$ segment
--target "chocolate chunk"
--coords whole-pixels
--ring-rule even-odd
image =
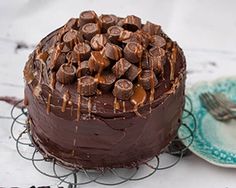
[[[139,68],[136,66],[132,64],[131,64],[130,68],[126,71],[125,76],[125,77],[131,81],[135,80],[135,79],[141,72],[142,71],[141,68]]]
[[[91,56],[88,62],[89,68],[91,72],[99,72],[101,73],[103,69],[104,69],[110,65],[110,63],[108,59],[98,51],[93,51],[92,53],[91,51]]]
[[[132,15],[127,16],[124,20],[123,27],[123,28],[127,30],[135,32],[136,31],[139,29],[141,29],[141,19],[139,17]]]
[[[149,50],[149,61],[151,66],[153,63],[153,71],[158,75],[160,72],[163,76],[164,67],[163,67],[166,61],[165,54],[165,50],[161,49],[163,48],[156,47],[154,47]]]
[[[151,69],[151,65],[149,61],[149,52],[148,51],[144,51],[143,54],[141,62],[141,68],[145,70],[150,69]]]
[[[130,41],[127,41],[131,38],[133,33],[129,31],[125,30],[123,30],[120,34],[119,39],[118,37],[118,41],[120,41],[126,43]]]
[[[118,19],[117,18],[115,15],[101,15],[99,18],[102,28],[101,27],[102,33],[106,33],[108,28],[116,24]]]
[[[141,61],[143,50],[143,48],[139,43],[135,42],[131,42],[127,43],[124,49],[124,57],[129,61],[133,63],[137,63]]]
[[[116,78],[114,74],[113,73],[105,72],[100,75],[97,75],[95,79],[97,79],[97,81],[99,85],[99,89],[101,89],[103,91],[110,91],[110,90],[113,86],[116,80]]]
[[[72,65],[68,64],[64,64],[62,65],[61,65],[57,73],[56,74],[57,81],[58,81],[63,84],[70,84],[74,82],[76,77],[76,68]]]
[[[156,87],[158,83],[155,73],[151,70],[143,70],[138,80],[139,80],[139,82],[143,87],[146,90],[150,90],[153,84],[153,87]]]
[[[81,27],[86,24],[89,23],[95,23],[97,20],[97,14],[93,11],[88,10],[90,11],[85,11],[81,12],[80,16],[79,17],[79,21],[80,27]]]
[[[122,79],[118,79],[120,80],[116,81],[115,86],[114,84],[113,95],[118,98],[116,99],[125,100],[129,100],[129,99],[133,94],[133,86],[132,82],[128,81],[130,80]]]
[[[151,43],[150,44],[151,46],[155,46],[163,48],[165,48],[166,44],[166,40],[162,37],[158,35],[153,35],[151,38]]]
[[[74,50],[80,59],[80,61],[88,60],[90,56],[91,47],[90,46],[88,43],[82,42],[83,43],[78,43],[78,44],[74,46]]]
[[[77,66],[78,62],[78,56],[75,51],[69,51],[66,55],[66,57],[67,61],[75,66]]]
[[[102,49],[105,45],[107,42],[107,37],[103,34],[97,34],[92,38],[90,43],[92,48],[95,50],[102,50]]]
[[[105,47],[105,53],[106,57],[107,57],[112,60],[118,61],[122,56],[122,50],[119,46],[109,43],[107,43]]]
[[[84,39],[90,41],[95,35],[100,33],[100,29],[98,25],[99,24],[93,23],[89,23],[85,24],[82,28],[82,31],[81,29]]]
[[[70,30],[64,34],[63,39],[64,42],[69,49],[73,49],[73,47],[77,39],[78,32],[75,30],[72,29]]]
[[[97,87],[97,83],[94,78],[95,77],[89,76],[84,76],[80,78],[78,78],[78,83],[77,92],[81,95],[86,96],[90,96],[96,94]]]
[[[78,19],[76,18],[73,18],[69,19],[67,23],[65,25],[66,28],[69,29],[77,29],[77,25]]]
[[[119,40],[120,35],[124,29],[122,27],[116,26],[112,26],[108,28],[107,32],[109,36],[108,38],[110,42],[115,43],[113,44],[117,44],[119,43],[118,38]]]
[[[91,75],[90,69],[89,68],[88,61],[83,61],[78,64],[77,73],[77,77],[86,76],[87,75]]]
[[[126,71],[130,68],[131,64],[132,63],[130,63],[124,58],[122,58],[117,62],[116,63],[112,68],[112,72],[115,74],[116,78],[120,78],[121,76],[125,74]]]
[[[142,28],[142,30],[150,34],[151,35],[158,35],[159,34],[161,30],[161,26],[159,25],[154,24],[148,21],[146,23]]]

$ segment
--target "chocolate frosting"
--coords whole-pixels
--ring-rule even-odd
[[[25,97],[27,101],[27,108],[29,113],[30,131],[36,146],[46,159],[55,159],[63,165],[75,168],[84,168],[88,169],[122,167],[132,167],[143,163],[150,158],[160,153],[176,135],[177,130],[181,123],[181,116],[183,111],[186,68],[185,56],[179,46],[174,42],[156,25],[149,22],[145,25],[141,25],[141,19],[135,16],[127,16],[122,23],[122,18],[114,19],[110,27],[118,26],[123,28],[130,35],[125,37],[125,41],[119,40],[124,33],[120,35],[114,43],[108,38],[108,43],[99,42],[99,48],[95,48],[96,44],[90,41],[94,36],[98,36],[102,31],[104,38],[109,24],[101,23],[95,12],[91,11],[84,11],[79,18],[71,18],[68,23],[51,33],[38,44],[25,66],[24,77],[26,81],[25,90]],[[73,28],[75,34],[69,44],[63,40]],[[74,58],[65,58],[58,63],[58,57],[63,53],[65,57],[67,53],[74,54]],[[80,50],[75,50],[75,46],[82,45],[87,47]],[[62,67],[68,72],[73,71],[73,78],[69,72],[61,74]],[[87,70],[82,72],[82,61],[84,66],[86,60]],[[159,53],[152,53],[154,48]],[[144,59],[148,66],[143,66]],[[117,88],[116,83],[122,84]],[[92,51],[88,53],[88,47]],[[131,37],[135,35],[135,39]]]

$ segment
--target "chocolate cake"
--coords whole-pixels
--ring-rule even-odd
[[[181,48],[164,33],[161,26],[150,22],[142,23],[139,17],[132,15],[123,18],[110,14],[97,15],[94,11],[83,11],[78,18],[72,18],[63,26],[57,29],[41,40],[29,57],[24,69],[25,87],[25,97],[24,102],[28,110],[28,118],[30,133],[35,145],[47,160],[54,160],[67,167],[91,169],[127,167],[135,167],[143,163],[161,152],[171,141],[175,137],[180,124],[185,101],[184,97],[186,70],[186,62]]]

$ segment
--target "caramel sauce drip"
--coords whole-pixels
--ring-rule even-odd
[[[50,87],[52,90],[55,89],[56,81],[56,72],[51,72],[50,81]]]
[[[70,99],[70,94],[68,89],[63,96],[63,98],[61,99],[63,99],[61,111],[64,112],[65,112],[66,108],[66,106],[68,102]]]
[[[154,67],[153,62],[152,60],[151,63],[151,70],[150,85],[151,86],[150,93],[150,99],[149,97],[150,104],[154,101],[155,89],[154,76],[153,65]],[[150,105],[150,109],[151,111],[151,107]]]
[[[81,96],[79,93],[78,97],[77,106],[77,122],[78,120],[79,122],[80,118],[81,113],[80,115],[81,101]]]
[[[136,114],[140,116],[142,115],[138,113],[138,107],[143,105],[146,100],[147,96],[145,89],[139,84],[137,84],[134,88],[134,93],[131,97],[130,101],[133,105],[134,103],[134,109],[133,109]]]
[[[50,92],[48,95],[47,102],[47,106],[46,111],[48,115],[50,113],[51,105],[51,98],[52,96]]]
[[[77,64],[78,62],[78,72],[77,73],[78,77],[81,77],[81,60],[80,53],[77,53],[77,57],[78,61]]]
[[[170,70],[171,68],[170,75],[170,80],[173,81],[174,79],[175,69],[175,65],[177,58],[177,46],[176,42],[173,42],[172,52],[169,60],[170,62]]]
[[[126,105],[125,101],[122,101],[123,111],[124,112],[126,112]]]
[[[87,103],[88,107],[88,111],[89,119],[91,117],[92,105],[92,101],[90,96],[88,99],[88,105]]]
[[[50,66],[52,68],[54,68],[57,62],[57,60],[60,54],[61,54],[61,50],[63,49],[64,44],[60,43],[62,44],[57,44],[55,50],[55,51],[52,58]]]
[[[120,109],[120,105],[118,101],[117,97],[114,97],[114,104],[113,109],[115,114],[117,109],[118,111]]]
[[[27,62],[23,72],[24,76],[25,79],[27,84],[30,84],[34,79],[34,75],[32,69],[33,71],[33,60],[31,59],[29,59],[28,62]]]

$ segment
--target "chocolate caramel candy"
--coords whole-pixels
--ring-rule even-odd
[[[89,23],[95,23],[97,20],[97,15],[94,11],[88,10],[90,11],[85,11],[81,12],[80,16],[79,17],[79,21],[80,27],[81,27],[86,24]]]
[[[67,23],[65,25],[66,28],[69,29],[77,29],[77,25],[78,19],[76,18],[73,18],[69,19]]]
[[[112,15],[104,15],[104,14],[100,16],[99,19],[102,27],[101,29],[102,33],[106,33],[108,28],[116,24],[118,20],[116,16],[111,14]]]
[[[95,50],[102,50],[102,48],[106,45],[107,41],[107,37],[103,34],[97,34],[91,39],[90,43],[91,47]]]
[[[123,74],[124,75],[127,70],[131,67],[131,63],[126,60],[125,58],[121,58],[120,60],[116,62],[114,66],[112,67],[112,71],[116,77],[116,78],[120,78]]]
[[[81,31],[83,35],[84,39],[90,41],[95,35],[100,33],[100,29],[97,23],[88,23],[83,26]]]
[[[89,76],[85,76],[78,78],[78,82],[77,91],[80,95],[87,96],[91,96],[95,94],[96,94],[97,88],[97,83],[94,78],[95,77]]]
[[[153,82],[153,86],[156,87],[158,83],[158,81],[155,74],[152,70],[143,70],[138,80],[139,80],[139,82],[143,87],[146,90],[150,90],[152,86],[152,82]]]
[[[143,50],[143,48],[139,43],[135,42],[131,42],[127,43],[124,49],[124,57],[129,61],[132,63],[137,63],[141,61]]]
[[[78,32],[76,30],[72,29],[70,30],[64,34],[63,39],[63,41],[69,49],[73,49],[73,47],[77,39]]]
[[[149,33],[151,35],[158,35],[161,31],[161,26],[159,25],[154,24],[148,21],[146,23],[142,28],[143,31]]]
[[[90,46],[88,43],[82,42],[83,43],[78,43],[78,44],[74,46],[74,51],[78,56],[80,59],[80,61],[88,60],[90,56],[91,47]]]
[[[76,73],[77,77],[79,77],[89,75],[91,75],[90,69],[89,68],[88,61],[83,61],[79,63],[78,62],[77,75]]]
[[[136,66],[132,64],[131,64],[130,68],[126,71],[125,76],[125,77],[131,81],[135,80],[136,77],[141,73],[142,69],[137,67],[138,66]]]
[[[116,99],[125,100],[129,100],[130,98],[133,94],[133,86],[132,82],[126,79],[118,79],[120,80],[116,81],[115,86],[114,84],[113,95],[118,98]]]
[[[56,74],[57,81],[58,81],[63,84],[71,84],[75,81],[76,75],[76,69],[73,65],[69,64],[64,64],[62,65],[61,65],[57,73]]]
[[[163,74],[164,69],[163,65],[164,66],[166,60],[165,55],[165,50],[159,47],[154,47],[149,50],[149,61],[151,66],[153,66],[153,71],[157,74],[161,73]]]
[[[91,57],[89,59],[88,64],[90,72],[97,72],[101,73],[103,69],[104,69],[110,65],[110,63],[108,59],[98,51],[95,51],[91,52]]]
[[[105,56],[110,59],[113,60],[118,61],[122,56],[122,50],[119,46],[109,43],[107,43],[105,47]]]
[[[110,91],[110,90],[113,86],[116,80],[116,76],[112,73],[108,72],[104,72],[100,75],[96,75],[95,79],[97,80],[98,85],[99,89],[101,89],[103,91]]]
[[[166,44],[166,40],[162,37],[158,35],[154,35],[151,37],[151,41],[150,45],[154,47],[155,46],[162,48],[165,48]]]
[[[139,29],[141,29],[141,19],[139,17],[132,15],[127,16],[124,20],[123,27],[123,28],[127,30],[135,32],[136,31]]]
[[[108,35],[108,37],[109,41],[115,44],[118,44],[119,42],[119,40],[118,40],[120,36],[120,35],[124,29],[122,27],[116,26],[113,26],[109,27],[107,31]]]

